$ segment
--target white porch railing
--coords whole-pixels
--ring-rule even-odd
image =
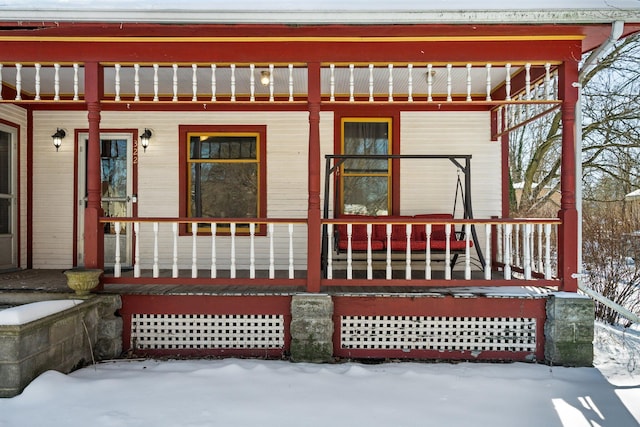
[[[370,223],[365,219],[347,221],[343,220],[327,220],[327,236],[326,275],[329,280],[339,278],[335,273],[342,274],[342,279],[353,280],[355,270],[365,271],[365,280],[381,279],[390,280],[396,278],[393,271],[404,270],[404,280],[420,279],[433,280],[436,261],[443,271],[437,278],[452,281],[456,258],[463,258],[463,274],[460,278],[467,280],[496,280],[496,273],[504,280],[553,280],[557,278],[557,227],[560,222],[556,219],[477,220],[431,221],[409,220],[384,222],[384,217],[380,217]],[[413,237],[412,228],[420,225],[425,229],[424,250],[412,250]],[[406,230],[402,235],[404,251],[392,251],[393,231],[399,225],[406,225]],[[357,251],[354,249],[353,232],[355,225],[366,226],[366,248],[362,247],[362,239]],[[346,226],[346,250],[336,252],[335,229],[339,225]],[[447,238],[433,249],[432,229],[435,225],[444,226]],[[383,240],[383,249],[374,249],[374,225],[383,225],[386,231]],[[452,227],[462,233],[462,240],[456,241]],[[475,245],[472,238],[473,227],[478,238]],[[484,256],[478,256],[477,244]],[[420,265],[416,275],[415,265]]]
[[[123,267],[128,264],[125,260],[127,240],[122,238],[123,232],[132,232],[131,265],[134,278],[140,278],[144,269],[151,278],[169,277],[176,278],[187,271],[194,280],[205,270],[209,278],[216,279],[223,270],[227,278],[236,279],[240,270],[248,272],[248,279],[255,279],[259,270],[269,279],[279,278],[294,279],[296,267],[300,269],[306,268],[306,257],[300,257],[300,242],[306,242],[306,219],[268,220],[224,219],[224,222],[213,222],[209,219],[127,218],[103,218],[100,222],[113,225],[114,253],[113,277],[122,277]],[[285,270],[287,275],[277,275]]]

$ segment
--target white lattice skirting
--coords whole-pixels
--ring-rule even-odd
[[[417,316],[341,316],[341,348],[346,349],[416,350],[496,351],[531,352],[536,351],[536,318],[479,317],[439,317]]]
[[[278,349],[284,347],[284,315],[227,315],[181,314],[177,315],[163,314],[133,314],[131,324],[131,347],[135,349],[149,350],[162,349]]]

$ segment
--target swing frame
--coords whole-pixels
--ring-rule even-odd
[[[448,155],[410,154],[387,154],[357,155],[351,154],[335,154],[331,155],[325,155],[325,176],[323,218],[329,218],[329,197],[327,197],[330,191],[332,176],[335,177],[335,173],[340,170],[340,166],[347,160],[352,159],[397,160],[408,159],[447,159],[457,167],[457,172],[456,193],[454,201],[453,215],[455,220],[455,212],[457,200],[458,187],[462,185],[460,178],[460,173],[464,173],[464,187],[461,193],[464,211],[463,214],[463,219],[473,219],[473,213],[471,199],[471,161],[472,155],[466,155],[452,154]],[[471,235],[478,258],[481,265],[485,265],[485,259],[480,246],[475,225],[471,224]],[[322,228],[322,265],[325,266],[326,262],[328,246],[328,235],[326,223]],[[340,189],[334,177],[334,217],[337,217],[337,208],[340,198]],[[464,233],[460,236],[464,239]]]

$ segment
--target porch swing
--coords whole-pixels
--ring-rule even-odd
[[[422,218],[426,220],[443,219],[455,219],[459,195],[463,208],[462,219],[473,219],[473,215],[470,191],[471,185],[470,155],[381,155],[325,155],[325,177],[323,218],[329,218],[329,198],[325,196],[329,193],[332,178],[346,160],[355,159],[387,160],[394,159],[447,159],[457,167],[457,176],[453,210],[452,214],[424,214],[406,218]],[[352,251],[367,251],[367,245],[371,245],[371,250],[374,252],[383,250],[385,245],[384,238],[369,242],[365,225],[352,226],[352,238],[361,239],[357,242],[351,241]],[[452,269],[455,264],[460,253],[464,253],[464,246],[455,244],[464,242],[466,229],[457,232],[454,228],[451,232],[451,250],[452,258],[451,263]],[[475,224],[469,226],[474,248],[481,266],[485,266],[485,261],[477,235]],[[326,270],[327,251],[335,248],[328,249],[328,232],[326,223],[322,229],[322,262],[323,270]],[[431,241],[431,252],[443,252],[445,248],[444,237],[440,237],[441,241]],[[340,198],[338,187],[334,185],[334,217],[335,217]],[[444,236],[445,226],[434,225],[432,237],[437,235]],[[394,226],[391,234],[400,233],[404,236],[404,226]],[[422,246],[418,246],[417,250],[412,248],[412,251],[426,251],[426,243]],[[401,249],[392,242],[392,251],[397,251]],[[389,216],[390,219],[398,220],[403,217]],[[419,233],[412,232],[412,238]],[[379,233],[385,234],[384,227]],[[359,220],[364,217],[362,215],[358,215]],[[461,178],[462,173],[464,177],[464,184]],[[418,229],[418,225],[414,225],[414,229]],[[343,229],[343,239],[346,234]],[[396,242],[403,242],[399,238]],[[338,230],[338,236],[339,240],[340,231]]]

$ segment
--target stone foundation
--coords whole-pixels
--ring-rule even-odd
[[[308,362],[317,363],[330,362],[333,357],[333,301],[329,295],[300,294],[292,297],[291,308],[292,319],[290,328],[291,338],[291,360],[295,362]]]
[[[593,366],[594,312],[594,303],[590,298],[573,293],[567,293],[559,292],[549,297],[546,306],[547,319],[545,325],[545,361],[552,365],[575,366]]]

